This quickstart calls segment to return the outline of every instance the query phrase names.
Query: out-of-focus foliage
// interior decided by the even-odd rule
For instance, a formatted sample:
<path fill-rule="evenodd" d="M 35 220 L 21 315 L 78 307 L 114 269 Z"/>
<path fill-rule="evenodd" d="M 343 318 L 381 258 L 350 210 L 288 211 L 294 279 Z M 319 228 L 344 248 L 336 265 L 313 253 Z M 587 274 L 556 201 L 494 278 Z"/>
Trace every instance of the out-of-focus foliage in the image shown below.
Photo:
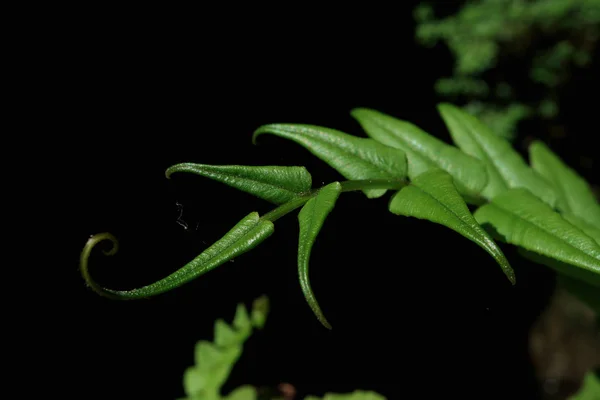
<path fill-rule="evenodd" d="M 514 137 L 517 123 L 522 119 L 533 116 L 550 119 L 557 115 L 559 108 L 558 88 L 568 81 L 573 67 L 587 67 L 590 63 L 592 53 L 600 37 L 600 0 L 481 0 L 466 2 L 457 13 L 436 20 L 432 5 L 424 3 L 415 9 L 415 18 L 417 22 L 416 36 L 418 41 L 427 46 L 432 46 L 439 42 L 445 43 L 455 58 L 454 76 L 438 79 L 435 90 L 441 95 L 459 97 L 466 102 L 467 111 L 474 113 L 499 135 L 509 139 Z M 524 93 L 516 93 L 523 79 L 536 85 L 537 97 L 529 99 L 526 103 L 516 102 L 515 98 L 524 99 Z"/>
<path fill-rule="evenodd" d="M 591 371 L 586 377 L 583 385 L 581 389 L 573 396 L 568 399 L 570 400 L 595 400 L 600 399 L 600 379 Z"/>

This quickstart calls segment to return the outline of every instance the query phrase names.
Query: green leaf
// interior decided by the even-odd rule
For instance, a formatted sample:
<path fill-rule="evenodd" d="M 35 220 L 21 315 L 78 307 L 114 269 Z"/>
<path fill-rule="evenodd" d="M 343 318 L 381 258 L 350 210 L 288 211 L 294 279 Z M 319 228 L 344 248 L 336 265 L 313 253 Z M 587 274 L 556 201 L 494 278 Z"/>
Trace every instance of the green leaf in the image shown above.
<path fill-rule="evenodd" d="M 586 234 L 592 238 L 596 241 L 596 243 L 600 244 L 600 229 L 586 222 L 571 214 L 567 213 L 562 213 L 563 218 L 564 218 L 572 224 L 580 229 Z"/>
<path fill-rule="evenodd" d="M 305 297 L 309 305 L 318 319 L 326 328 L 331 329 L 330 325 L 323 314 L 311 288 L 308 271 L 310 255 L 312 248 L 318 234 L 322 227 L 327 216 L 333 209 L 341 191 L 341 186 L 339 182 L 334 182 L 320 189 L 317 195 L 309 200 L 300 211 L 298 217 L 300 229 L 299 238 L 298 263 L 300 284 Z"/>
<path fill-rule="evenodd" d="M 283 204 L 310 191 L 312 182 L 311 174 L 303 167 L 263 166 L 220 166 L 186 163 L 172 166 L 166 170 L 167 179 L 175 172 L 188 172 L 212 179 L 276 204 Z"/>
<path fill-rule="evenodd" d="M 439 104 L 438 109 L 447 126 L 454 141 L 464 152 L 479 159 L 485 163 L 487 168 L 488 182 L 481 195 L 490 200 L 510 188 L 525 187 L 545 202 L 552 206 L 556 204 L 556 195 L 550 184 L 529 167 L 518 153 L 512 147 L 509 142 L 495 134 L 475 117 L 459 108 L 449 104 Z"/>
<path fill-rule="evenodd" d="M 247 338 L 241 335 L 240 335 L 238 331 L 229 326 L 224 320 L 220 319 L 215 322 L 214 336 L 215 338 L 215 344 L 220 347 L 229 347 L 234 346 L 244 341 Z"/>
<path fill-rule="evenodd" d="M 433 168 L 439 168 L 449 173 L 454 179 L 456 185 L 460 192 L 475 195 L 479 194 L 487 184 L 487 176 L 485 165 L 479 160 L 464 153 L 457 148 L 447 144 L 425 132 L 413 124 L 397 119 L 377 111 L 363 108 L 353 109 L 351 114 L 361 125 L 370 137 L 386 145 L 400 149 L 405 152 L 408 160 L 408 175 L 411 180 Z"/>
<path fill-rule="evenodd" d="M 237 329 L 232 328 L 224 321 L 220 319 L 215 322 L 214 344 L 207 341 L 200 341 L 196 344 L 195 353 L 195 366 L 186 369 L 184 376 L 184 387 L 188 400 L 195 399 L 221 399 L 220 390 L 230 374 L 235 364 L 243 352 L 243 344 L 251 334 L 250 318 L 243 304 L 238 304 L 233 324 Z M 252 318 L 255 318 L 255 313 L 260 314 L 261 318 L 261 326 L 264 325 L 268 307 L 268 300 L 265 295 L 253 301 Z M 251 387 L 243 386 L 230 394 L 226 399 L 251 399 Z"/>
<path fill-rule="evenodd" d="M 600 399 L 600 379 L 595 375 L 593 371 L 588 372 L 580 389 L 577 393 L 569 398 L 569 400 L 596 400 Z"/>
<path fill-rule="evenodd" d="M 425 219 L 446 226 L 479 245 L 494 258 L 510 281 L 514 284 L 515 280 L 514 272 L 501 250 L 485 230 L 479 225 L 470 212 L 467 206 L 455 187 L 451 176 L 444 171 L 437 169 L 426 172 L 414 179 L 409 186 L 402 189 L 392 197 L 389 207 L 391 213 Z"/>
<path fill-rule="evenodd" d="M 252 324 L 249 316 L 245 306 L 240 303 L 237 307 L 235 317 L 234 316 L 233 326 L 239 331 L 245 334 L 245 335 L 249 335 L 252 329 Z"/>
<path fill-rule="evenodd" d="M 195 363 L 205 369 L 209 369 L 218 364 L 222 362 L 224 356 L 215 345 L 208 341 L 202 341 L 198 342 L 195 347 Z"/>
<path fill-rule="evenodd" d="M 131 299 L 148 297 L 169 291 L 182 285 L 226 262 L 254 248 L 272 234 L 275 228 L 271 221 L 261 219 L 257 212 L 252 212 L 244 218 L 219 240 L 194 259 L 174 273 L 152 284 L 136 289 L 125 291 L 120 291 L 103 288 L 90 278 L 87 262 L 92 248 L 100 241 L 106 239 L 115 240 L 102 234 L 99 238 L 91 237 L 81 255 L 81 272 L 89 286 L 100 294 L 117 299 Z"/>
<path fill-rule="evenodd" d="M 530 160 L 533 169 L 535 170 L 549 182 L 553 185 L 558 197 L 557 202 L 557 208 L 561 211 L 575 215 L 584 222 L 596 227 L 600 230 L 600 207 L 588 183 L 572 169 L 568 167 L 565 163 L 542 142 L 534 141 L 529 148 Z"/>
<path fill-rule="evenodd" d="M 600 287 L 600 245 L 587 235 L 566 220 L 538 198 L 524 188 L 510 190 L 494 198 L 492 202 L 481 207 L 475 212 L 474 216 L 480 224 L 489 224 L 507 242 L 513 244 L 540 255 L 571 265 L 565 269 L 557 265 L 549 265 L 569 275 L 596 285 Z"/>
<path fill-rule="evenodd" d="M 403 180 L 406 176 L 407 169 L 406 156 L 401 150 L 386 146 L 371 139 L 355 137 L 339 131 L 323 127 L 299 124 L 273 124 L 260 127 L 254 132 L 253 141 L 261 134 L 268 133 L 291 140 L 303 146 L 316 156 L 326 162 L 346 178 L 352 180 L 375 179 L 394 179 Z M 385 189 L 365 189 L 365 193 L 370 199 L 382 196 L 386 191 Z"/>
<path fill-rule="evenodd" d="M 251 386 L 245 385 L 247 386 L 242 386 L 237 388 L 230 393 L 224 400 L 257 400 L 257 392 L 255 388 Z"/>

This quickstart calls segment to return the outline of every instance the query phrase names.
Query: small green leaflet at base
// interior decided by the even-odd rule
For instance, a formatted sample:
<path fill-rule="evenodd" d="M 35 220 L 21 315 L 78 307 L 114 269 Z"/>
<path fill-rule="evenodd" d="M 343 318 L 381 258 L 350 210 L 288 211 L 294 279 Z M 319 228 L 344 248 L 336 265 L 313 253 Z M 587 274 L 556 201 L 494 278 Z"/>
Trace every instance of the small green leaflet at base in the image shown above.
<path fill-rule="evenodd" d="M 392 197 L 388 208 L 392 213 L 424 219 L 446 226 L 479 245 L 494 258 L 510 281 L 514 284 L 515 280 L 514 271 L 498 246 L 489 235 L 476 221 L 462 198 L 455 187 L 451 176 L 444 171 L 437 169 L 426 172 L 414 179 L 409 186 L 402 189 Z"/>
<path fill-rule="evenodd" d="M 542 142 L 534 141 L 529 148 L 531 167 L 552 184 L 558 196 L 557 207 L 560 211 L 572 214 L 587 223 L 600 229 L 600 207 L 588 183 L 572 169 L 568 166 Z"/>
<path fill-rule="evenodd" d="M 173 173 L 182 172 L 192 173 L 218 181 L 278 205 L 285 203 L 310 191 L 312 183 L 311 175 L 304 167 L 266 166 L 241 166 L 237 165 L 227 166 L 221 166 L 187 163 L 183 163 L 172 166 L 166 170 L 166 177 L 170 178 Z"/>
<path fill-rule="evenodd" d="M 81 272 L 88 285 L 96 292 L 107 297 L 118 299 L 132 299 L 149 297 L 169 291 L 190 281 L 224 263 L 254 248 L 272 234 L 274 230 L 273 222 L 259 218 L 258 212 L 253 212 L 245 217 L 220 239 L 194 259 L 170 275 L 152 284 L 132 290 L 120 291 L 104 288 L 97 284 L 90 276 L 88 266 L 88 260 L 94 246 L 104 240 L 111 240 L 115 246 L 116 241 L 112 235 L 106 234 L 93 235 L 88 241 L 82 252 L 80 262 Z"/>
<path fill-rule="evenodd" d="M 183 382 L 187 398 L 179 400 L 255 400 L 257 396 L 256 389 L 250 386 L 243 386 L 236 389 L 225 397 L 221 396 L 220 391 L 230 374 L 232 369 L 242 353 L 244 343 L 252 333 L 252 328 L 261 328 L 268 313 L 268 299 L 264 295 L 254 301 L 252 314 L 260 314 L 262 318 L 255 318 L 263 323 L 256 325 L 249 316 L 244 304 L 238 304 L 233 326 L 229 326 L 224 320 L 216 320 L 215 327 L 214 343 L 207 341 L 199 341 L 195 348 L 195 366 L 186 369 Z"/>
<path fill-rule="evenodd" d="M 408 175 L 411 180 L 419 175 L 433 168 L 438 168 L 444 170 L 454 177 L 458 192 L 469 194 L 473 196 L 479 195 L 487 183 L 487 175 L 484 163 L 477 159 L 466 154 L 454 146 L 449 145 L 425 132 L 413 124 L 392 117 L 377 111 L 364 108 L 358 108 L 351 111 L 351 115 L 359 122 L 367 134 L 374 139 L 386 145 L 400 149 L 405 152 L 408 160 Z"/>
<path fill-rule="evenodd" d="M 438 109 L 450 132 L 452 139 L 464 152 L 481 160 L 486 164 L 489 182 L 481 194 L 490 201 L 496 196 L 510 188 L 523 187 L 528 189 L 545 202 L 551 206 L 555 205 L 557 196 L 550 184 L 527 165 L 523 159 L 512 147 L 510 143 L 494 134 L 491 130 L 472 115 L 453 105 L 443 103 L 438 105 Z"/>
<path fill-rule="evenodd" d="M 374 392 L 357 390 L 357 391 L 351 393 L 343 394 L 338 394 L 328 393 L 322 398 L 314 396 L 308 396 L 303 400 L 386 400 L 386 397 Z"/>
<path fill-rule="evenodd" d="M 326 328 L 331 329 L 330 325 L 323 314 L 311 288 L 308 271 L 311 250 L 318 234 L 322 227 L 327 216 L 333 209 L 341 191 L 341 186 L 339 182 L 333 182 L 319 190 L 317 196 L 310 199 L 299 212 L 298 217 L 300 230 L 299 234 L 298 267 L 300 283 L 304 295 L 309 305 L 318 319 Z"/>
<path fill-rule="evenodd" d="M 376 179 L 396 179 L 401 180 L 405 179 L 407 171 L 406 156 L 401 150 L 386 146 L 372 139 L 360 138 L 332 129 L 318 126 L 299 124 L 272 124 L 259 127 L 253 134 L 253 143 L 260 134 L 268 133 L 291 140 L 303 146 L 313 154 L 333 167 L 345 178 L 353 180 Z M 376 198 L 381 196 L 387 191 L 384 189 L 367 189 L 363 192 L 370 198 Z"/>
<path fill-rule="evenodd" d="M 588 283 L 600 286 L 600 245 L 578 228 L 570 223 L 526 189 L 521 188 L 510 190 L 496 197 L 489 203 L 479 208 L 474 215 L 479 223 L 490 225 L 507 242 L 533 252 L 579 268 L 568 268 L 564 272 L 581 279 L 589 279 Z"/>

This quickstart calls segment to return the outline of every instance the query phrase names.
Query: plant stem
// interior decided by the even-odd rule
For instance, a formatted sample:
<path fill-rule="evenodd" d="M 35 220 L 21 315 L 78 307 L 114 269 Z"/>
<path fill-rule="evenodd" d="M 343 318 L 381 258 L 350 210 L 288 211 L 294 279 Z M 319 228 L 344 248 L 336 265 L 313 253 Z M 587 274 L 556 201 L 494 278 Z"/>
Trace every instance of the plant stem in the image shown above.
<path fill-rule="evenodd" d="M 353 191 L 371 189 L 384 189 L 399 190 L 406 186 L 407 182 L 402 180 L 384 179 L 370 179 L 368 180 L 353 180 L 341 182 L 342 192 L 346 192 Z"/>
<path fill-rule="evenodd" d="M 406 181 L 389 179 L 370 179 L 368 180 L 352 180 L 341 182 L 342 192 L 356 191 L 370 189 L 382 189 L 399 190 L 407 185 Z M 305 195 L 292 200 L 263 215 L 261 218 L 273 222 L 305 204 L 309 200 L 319 194 L 320 188 Z"/>

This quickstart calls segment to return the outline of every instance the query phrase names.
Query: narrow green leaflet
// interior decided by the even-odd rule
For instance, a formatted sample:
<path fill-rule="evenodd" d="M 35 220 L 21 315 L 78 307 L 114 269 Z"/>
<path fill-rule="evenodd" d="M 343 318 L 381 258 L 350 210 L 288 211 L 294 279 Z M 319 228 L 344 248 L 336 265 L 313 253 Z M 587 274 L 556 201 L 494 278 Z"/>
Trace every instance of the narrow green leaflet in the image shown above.
<path fill-rule="evenodd" d="M 274 226 L 272 222 L 260 218 L 258 212 L 253 212 L 244 218 L 219 240 L 194 259 L 174 273 L 152 284 L 136 289 L 125 291 L 120 291 L 103 288 L 91 279 L 88 268 L 88 260 L 94 246 L 104 240 L 109 240 L 116 244 L 115 238 L 108 234 L 101 234 L 91 237 L 82 251 L 80 264 L 83 277 L 91 288 L 100 294 L 109 297 L 119 299 L 132 299 L 148 297 L 163 293 L 180 286 L 190 281 L 224 263 L 254 248 L 272 234 L 274 230 Z"/>
<path fill-rule="evenodd" d="M 317 126 L 298 124 L 273 124 L 260 127 L 254 132 L 253 141 L 261 134 L 268 133 L 291 140 L 303 146 L 316 156 L 326 162 L 346 178 L 355 180 L 370 179 L 396 179 L 401 180 L 405 179 L 407 170 L 406 156 L 401 150 L 386 146 L 372 139 L 360 138 L 332 129 Z M 382 196 L 386 191 L 385 189 L 367 189 L 363 191 L 370 199 Z"/>
<path fill-rule="evenodd" d="M 489 201 L 509 188 L 523 187 L 528 189 L 549 205 L 554 206 L 556 202 L 556 195 L 550 184 L 527 165 L 523 159 L 512 147 L 509 142 L 495 134 L 475 117 L 459 108 L 449 104 L 439 104 L 438 109 L 449 130 L 454 141 L 464 152 L 481 160 L 486 164 L 488 176 L 488 183 L 482 193 Z"/>
<path fill-rule="evenodd" d="M 452 177 L 444 171 L 437 169 L 427 172 L 415 178 L 410 185 L 405 187 L 392 197 L 389 207 L 391 213 L 425 219 L 446 226 L 479 245 L 495 259 L 511 282 L 515 284 L 515 277 L 514 272 L 501 250 L 485 230 L 475 220 L 464 201 L 454 186 Z"/>
<path fill-rule="evenodd" d="M 466 154 L 457 148 L 447 144 L 425 132 L 413 124 L 392 117 L 378 111 L 362 108 L 351 110 L 351 115 L 359 122 L 367 134 L 372 138 L 386 145 L 400 149 L 405 152 L 408 160 L 408 176 L 412 179 L 433 168 L 440 168 L 451 174 L 460 192 L 475 195 L 479 194 L 487 184 L 487 176 L 485 165 L 479 160 Z"/>
<path fill-rule="evenodd" d="M 534 141 L 529 148 L 530 160 L 533 169 L 535 170 L 553 185 L 558 197 L 557 204 L 557 208 L 561 211 L 570 213 L 587 223 L 600 229 L 600 207 L 588 183 L 572 169 L 567 166 L 564 162 L 543 143 L 539 141 Z"/>
<path fill-rule="evenodd" d="M 172 166 L 166 170 L 166 177 L 170 178 L 173 173 L 182 172 L 192 173 L 218 181 L 276 204 L 283 204 L 310 191 L 312 182 L 310 173 L 303 167 L 267 166 L 241 166 L 237 165 L 221 166 L 187 163 L 183 163 Z"/>
<path fill-rule="evenodd" d="M 298 263 L 300 284 L 305 297 L 308 303 L 319 321 L 330 330 L 332 325 L 330 325 L 323 314 L 311 288 L 308 271 L 310 255 L 312 247 L 323 224 L 327 216 L 333 209 L 341 191 L 341 186 L 339 182 L 334 182 L 320 189 L 317 195 L 308 201 L 300 211 L 298 217 L 300 229 L 299 238 Z"/>
<path fill-rule="evenodd" d="M 522 188 L 516 188 L 503 193 L 496 197 L 489 203 L 479 208 L 474 215 L 479 223 L 491 225 L 500 236 L 507 242 L 541 255 L 574 266 L 562 272 L 596 285 L 600 287 L 600 245 L 591 238 L 569 222 L 530 192 Z"/>

